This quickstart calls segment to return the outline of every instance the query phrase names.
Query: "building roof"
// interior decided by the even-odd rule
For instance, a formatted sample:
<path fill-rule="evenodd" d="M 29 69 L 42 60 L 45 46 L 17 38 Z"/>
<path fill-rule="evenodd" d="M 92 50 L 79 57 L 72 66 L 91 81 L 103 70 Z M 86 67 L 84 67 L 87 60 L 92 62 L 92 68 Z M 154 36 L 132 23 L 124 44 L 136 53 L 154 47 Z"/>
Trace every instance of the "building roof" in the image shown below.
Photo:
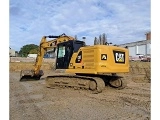
<path fill-rule="evenodd" d="M 150 44 L 152 42 L 149 40 L 140 40 L 142 41 L 137 41 L 123 44 L 117 45 L 120 46 L 129 46 L 142 45 Z"/>

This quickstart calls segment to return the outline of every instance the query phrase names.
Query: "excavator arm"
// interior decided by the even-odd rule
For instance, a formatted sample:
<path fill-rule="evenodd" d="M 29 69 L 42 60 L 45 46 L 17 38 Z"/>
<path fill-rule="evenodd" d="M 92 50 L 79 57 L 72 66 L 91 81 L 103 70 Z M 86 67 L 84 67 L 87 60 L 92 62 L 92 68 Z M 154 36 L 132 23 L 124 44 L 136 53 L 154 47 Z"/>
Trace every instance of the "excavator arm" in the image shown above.
<path fill-rule="evenodd" d="M 47 36 L 43 36 L 40 43 L 39 48 L 39 49 L 36 60 L 34 67 L 34 74 L 37 75 L 39 74 L 40 69 L 42 65 L 44 55 L 47 50 L 47 48 L 52 48 L 56 47 L 56 45 L 57 39 L 56 39 L 49 41 L 46 40 L 47 37 L 50 38 L 58 38 L 58 36 Z"/>
<path fill-rule="evenodd" d="M 42 65 L 44 55 L 46 52 L 48 48 L 56 48 L 57 46 L 57 44 L 71 40 L 76 40 L 73 37 L 65 35 L 66 34 L 61 34 L 63 35 L 55 36 L 43 36 L 40 42 L 39 49 L 39 51 L 37 55 L 36 61 L 34 67 L 34 69 L 30 70 L 21 70 L 20 77 L 20 81 L 27 80 L 40 79 L 40 77 L 44 75 L 43 71 L 41 70 L 40 69 Z M 46 38 L 56 38 L 54 39 L 49 41 L 48 42 Z"/>

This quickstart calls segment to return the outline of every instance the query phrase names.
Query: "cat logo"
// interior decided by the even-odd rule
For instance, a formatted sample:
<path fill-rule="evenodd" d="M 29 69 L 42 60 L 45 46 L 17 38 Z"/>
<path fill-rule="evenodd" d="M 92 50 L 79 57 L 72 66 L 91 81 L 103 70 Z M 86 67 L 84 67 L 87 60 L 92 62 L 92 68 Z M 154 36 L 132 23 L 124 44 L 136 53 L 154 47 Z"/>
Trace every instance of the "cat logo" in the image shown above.
<path fill-rule="evenodd" d="M 124 62 L 124 54 L 120 53 L 116 53 L 116 61 L 119 62 Z"/>
<path fill-rule="evenodd" d="M 107 60 L 107 54 L 101 54 L 101 60 Z"/>
<path fill-rule="evenodd" d="M 115 62 L 118 63 L 125 63 L 125 53 L 124 52 L 114 51 L 112 52 L 114 52 Z"/>

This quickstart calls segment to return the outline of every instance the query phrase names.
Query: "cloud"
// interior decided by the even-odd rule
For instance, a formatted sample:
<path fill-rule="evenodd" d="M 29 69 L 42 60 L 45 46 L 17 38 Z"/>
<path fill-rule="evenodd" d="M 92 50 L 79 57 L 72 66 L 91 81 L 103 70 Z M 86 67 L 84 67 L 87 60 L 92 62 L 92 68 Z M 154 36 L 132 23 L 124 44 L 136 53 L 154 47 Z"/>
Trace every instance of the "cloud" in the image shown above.
<path fill-rule="evenodd" d="M 91 0 L 93 1 L 85 0 L 72 0 L 68 1 L 62 0 L 40 0 L 42 1 L 37 0 L 31 1 L 33 0 L 24 1 L 26 0 L 15 0 L 17 1 L 10 0 L 10 47 L 16 50 L 20 50 L 23 45 L 31 43 L 35 44 L 39 44 L 40 40 L 43 35 L 59 35 L 65 33 L 68 35 L 73 36 L 77 35 L 80 40 L 81 40 L 83 36 L 86 36 L 86 43 L 92 45 L 93 43 L 94 37 L 98 37 L 101 33 L 106 33 L 109 41 L 116 44 L 126 43 L 134 41 L 143 40 L 145 39 L 145 33 L 150 30 L 150 0 L 140 0 L 142 1 L 134 0 L 120 0 L 122 1 L 116 0 L 109 1 Z"/>

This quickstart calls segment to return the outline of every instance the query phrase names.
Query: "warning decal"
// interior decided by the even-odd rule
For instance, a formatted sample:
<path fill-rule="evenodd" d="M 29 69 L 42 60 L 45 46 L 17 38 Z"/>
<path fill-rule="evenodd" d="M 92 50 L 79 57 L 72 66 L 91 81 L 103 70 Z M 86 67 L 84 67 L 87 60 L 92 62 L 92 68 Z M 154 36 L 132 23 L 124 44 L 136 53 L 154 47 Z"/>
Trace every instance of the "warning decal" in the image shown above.
<path fill-rule="evenodd" d="M 107 54 L 101 54 L 101 60 L 107 60 Z"/>

